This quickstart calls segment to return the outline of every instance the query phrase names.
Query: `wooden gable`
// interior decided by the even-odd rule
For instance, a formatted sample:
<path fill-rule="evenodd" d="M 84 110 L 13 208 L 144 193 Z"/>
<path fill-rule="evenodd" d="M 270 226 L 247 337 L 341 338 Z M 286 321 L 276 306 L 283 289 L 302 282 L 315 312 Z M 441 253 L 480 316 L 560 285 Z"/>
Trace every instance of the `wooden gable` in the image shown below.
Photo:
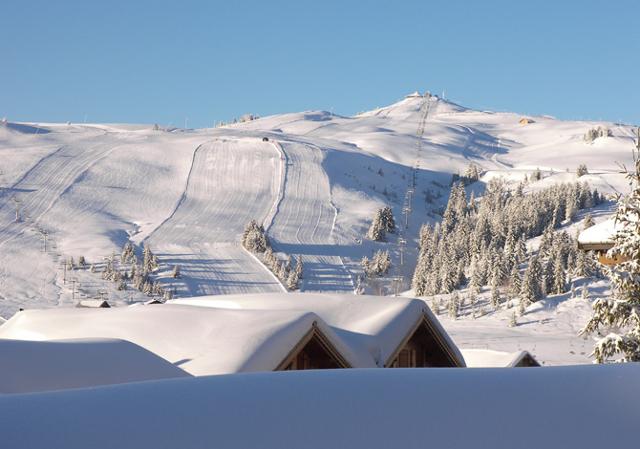
<path fill-rule="evenodd" d="M 396 368 L 433 367 L 460 367 L 462 366 L 445 341 L 429 322 L 423 315 L 383 366 Z"/>
<path fill-rule="evenodd" d="M 351 366 L 346 360 L 314 323 L 312 327 L 308 332 L 276 368 L 275 371 L 297 370 L 350 368 Z"/>

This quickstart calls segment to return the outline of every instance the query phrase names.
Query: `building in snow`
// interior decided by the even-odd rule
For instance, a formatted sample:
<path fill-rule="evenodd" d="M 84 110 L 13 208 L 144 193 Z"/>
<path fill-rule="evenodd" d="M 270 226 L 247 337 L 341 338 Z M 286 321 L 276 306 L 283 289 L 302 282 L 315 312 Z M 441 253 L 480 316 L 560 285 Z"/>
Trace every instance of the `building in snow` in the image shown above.
<path fill-rule="evenodd" d="M 464 357 L 467 368 L 485 367 L 539 367 L 540 363 L 527 351 L 507 352 L 497 351 L 485 349 L 462 349 L 461 351 Z"/>
<path fill-rule="evenodd" d="M 234 310 L 247 310 L 282 311 L 291 310 L 312 312 L 318 316 L 344 340 L 356 352 L 367 353 L 374 358 L 374 367 L 464 367 L 464 359 L 453 342 L 425 303 L 417 299 L 351 295 L 307 294 L 259 294 L 198 297 L 172 300 L 169 304 L 178 304 L 209 308 L 228 308 Z"/>
<path fill-rule="evenodd" d="M 536 122 L 533 119 L 525 117 L 524 117 L 519 120 L 519 124 L 524 125 L 526 125 L 531 124 Z"/>
<path fill-rule="evenodd" d="M 0 339 L 43 341 L 77 338 L 103 338 L 127 340 L 155 354 L 194 376 L 262 371 L 337 368 L 414 367 L 464 367 L 464 358 L 424 302 L 416 299 L 316 294 L 255 294 L 205 297 L 171 301 L 160 305 L 94 309 L 87 308 L 32 310 L 20 312 L 0 327 Z"/>
<path fill-rule="evenodd" d="M 612 258 L 606 254 L 614 245 L 614 236 L 621 227 L 621 224 L 617 222 L 612 218 L 588 228 L 578 235 L 578 249 L 585 251 L 594 251 L 598 256 L 599 262 L 606 265 L 613 265 L 625 261 L 619 257 Z"/>
<path fill-rule="evenodd" d="M 81 308 L 110 308 L 111 306 L 108 302 L 108 301 L 100 299 L 84 299 L 86 300 L 82 300 L 77 303 L 76 307 Z"/>

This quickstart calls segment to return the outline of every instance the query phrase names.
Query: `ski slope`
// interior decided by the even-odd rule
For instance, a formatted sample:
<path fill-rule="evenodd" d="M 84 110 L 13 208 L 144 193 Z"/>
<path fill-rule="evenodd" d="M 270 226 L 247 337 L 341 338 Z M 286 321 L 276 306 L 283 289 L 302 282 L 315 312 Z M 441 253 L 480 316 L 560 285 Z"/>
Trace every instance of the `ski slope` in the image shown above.
<path fill-rule="evenodd" d="M 183 296 L 193 296 L 242 292 L 275 292 L 283 289 L 262 264 L 244 250 L 239 243 L 244 227 L 251 219 L 264 220 L 277 200 L 280 189 L 279 179 L 273 175 L 283 163 L 278 154 L 271 146 L 256 139 L 235 140 L 219 139 L 202 144 L 195 152 L 184 192 L 170 216 L 145 240 L 160 257 L 162 262 L 169 265 L 180 264 L 183 282 L 178 281 L 178 293 Z"/>
<path fill-rule="evenodd" d="M 339 248 L 333 234 L 337 213 L 332 201 L 329 179 L 322 166 L 324 155 L 322 149 L 314 145 L 294 142 L 284 142 L 274 144 L 280 147 L 286 159 L 286 171 L 283 196 L 279 204 L 277 213 L 267 231 L 275 249 L 288 254 L 300 254 L 305 268 L 301 291 L 353 291 L 354 287 L 352 280 L 339 255 Z"/>

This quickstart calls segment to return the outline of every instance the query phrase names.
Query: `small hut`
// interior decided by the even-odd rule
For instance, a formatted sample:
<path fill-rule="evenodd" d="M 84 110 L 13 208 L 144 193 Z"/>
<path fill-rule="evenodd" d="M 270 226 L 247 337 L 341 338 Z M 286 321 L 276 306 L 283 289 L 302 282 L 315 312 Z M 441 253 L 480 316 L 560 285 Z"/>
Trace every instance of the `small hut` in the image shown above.
<path fill-rule="evenodd" d="M 81 308 L 110 308 L 111 306 L 106 300 L 98 299 L 85 299 L 87 300 L 82 300 L 77 303 L 76 307 Z"/>
<path fill-rule="evenodd" d="M 593 226 L 583 231 L 578 237 L 578 249 L 585 251 L 593 251 L 597 254 L 599 262 L 605 265 L 615 265 L 624 261 L 620 256 L 613 258 L 608 256 L 607 253 L 614 245 L 614 237 L 617 231 L 621 229 L 621 224 L 616 222 L 614 219 L 610 219 Z"/>

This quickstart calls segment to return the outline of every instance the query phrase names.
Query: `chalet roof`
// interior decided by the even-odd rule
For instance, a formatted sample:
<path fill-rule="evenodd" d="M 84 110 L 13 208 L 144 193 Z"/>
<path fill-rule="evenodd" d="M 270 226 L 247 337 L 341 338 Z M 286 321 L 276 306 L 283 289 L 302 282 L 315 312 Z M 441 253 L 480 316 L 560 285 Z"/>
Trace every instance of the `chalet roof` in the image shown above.
<path fill-rule="evenodd" d="M 0 394 L 44 391 L 107 385 L 147 380 L 153 380 L 184 377 L 190 377 L 189 374 L 160 357 L 128 341 L 108 339 L 93 339 L 44 341 L 32 341 L 0 339 L 0 358 L 3 367 L 0 371 Z"/>
<path fill-rule="evenodd" d="M 590 227 L 579 234 L 578 239 L 578 245 L 580 249 L 587 250 L 607 250 L 613 246 L 613 238 L 618 230 L 623 226 L 612 218 Z"/>
<path fill-rule="evenodd" d="M 110 308 L 111 306 L 108 302 L 108 301 L 100 299 L 86 299 L 78 302 L 76 307 L 87 308 Z"/>
<path fill-rule="evenodd" d="M 529 357 L 537 362 L 537 361 L 528 351 L 506 352 L 484 349 L 460 349 L 463 355 L 467 366 L 472 368 L 513 367 L 517 366 L 524 359 Z"/>
<path fill-rule="evenodd" d="M 419 324 L 425 322 L 455 366 L 464 366 L 464 359 L 423 301 L 406 298 L 386 298 L 350 295 L 304 294 L 280 294 L 231 295 L 194 298 L 171 301 L 160 305 L 98 309 L 87 308 L 34 310 L 21 311 L 0 327 L 0 339 L 49 340 L 76 338 L 119 338 L 135 343 L 194 375 L 203 375 L 258 371 L 270 371 L 276 369 L 311 329 L 316 329 L 349 366 L 363 368 L 382 367 Z"/>
<path fill-rule="evenodd" d="M 275 369 L 297 343 L 315 326 L 346 360 L 350 366 L 375 367 L 374 360 L 363 351 L 345 344 L 325 322 L 315 314 L 306 311 L 278 310 L 280 311 L 214 309 L 172 304 L 100 309 L 62 309 L 30 310 L 20 312 L 0 327 L 0 339 L 49 340 L 76 338 L 117 338 L 130 341 L 154 353 L 190 373 L 196 375 L 204 375 L 256 371 L 269 371 Z"/>
<path fill-rule="evenodd" d="M 464 366 L 464 360 L 457 348 L 435 316 L 424 302 L 413 298 L 365 296 L 366 295 L 297 293 L 285 294 L 269 294 L 227 295 L 206 296 L 172 300 L 168 303 L 213 308 L 222 308 L 240 310 L 279 310 L 308 311 L 317 314 L 355 353 L 362 353 L 364 348 L 366 357 L 374 359 L 374 366 L 382 367 L 420 320 L 425 319 L 433 331 L 459 366 Z M 366 367 L 362 360 L 354 366 Z"/>

